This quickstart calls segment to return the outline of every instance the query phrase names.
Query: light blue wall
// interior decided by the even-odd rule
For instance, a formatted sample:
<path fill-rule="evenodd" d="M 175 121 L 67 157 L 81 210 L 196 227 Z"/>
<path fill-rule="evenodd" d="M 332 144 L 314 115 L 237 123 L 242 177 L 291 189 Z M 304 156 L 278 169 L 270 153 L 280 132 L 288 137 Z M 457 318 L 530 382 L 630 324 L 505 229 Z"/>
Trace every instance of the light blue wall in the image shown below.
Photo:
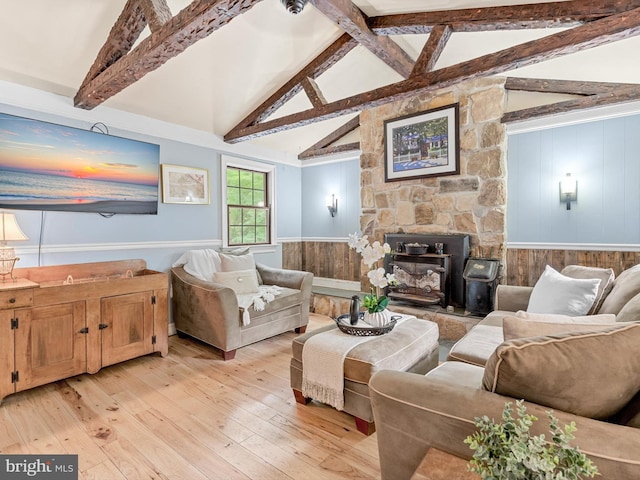
<path fill-rule="evenodd" d="M 635 115 L 532 132 L 510 135 L 508 141 L 508 185 L 507 222 L 508 242 L 525 242 L 591 244 L 640 244 L 640 115 Z M 568 171 L 578 179 L 578 198 L 569 211 L 559 198 L 559 181 Z"/>
<path fill-rule="evenodd" d="M 299 240 L 302 235 L 301 219 L 302 213 L 302 169 L 294 166 L 279 164 L 276 169 L 277 237 L 283 239 L 291 238 Z"/>
<path fill-rule="evenodd" d="M 150 269 L 166 271 L 183 252 L 191 248 L 217 248 L 221 247 L 220 176 L 220 153 L 214 149 L 121 130 L 109 127 L 109 134 L 160 144 L 160 163 L 206 168 L 210 175 L 210 205 L 183 205 L 158 203 L 158 215 L 116 215 L 110 218 L 90 213 L 47 212 L 15 210 L 18 222 L 29 238 L 28 241 L 13 244 L 21 260 L 16 267 L 53 265 L 139 258 L 145 259 Z M 301 168 L 283 164 L 276 164 L 276 228 L 278 237 L 301 237 L 301 185 Z M 0 104 L 1 112 L 37 119 L 89 130 L 91 124 L 74 119 Z M 282 253 L 280 245 L 267 252 L 256 252 L 257 261 L 273 266 L 282 266 Z M 38 256 L 38 239 L 42 239 L 42 250 Z"/>
<path fill-rule="evenodd" d="M 302 238 L 337 238 L 344 239 L 349 234 L 360 230 L 360 215 L 361 211 L 360 194 L 360 158 L 302 168 Z M 338 210 L 335 217 L 331 217 L 326 206 L 326 197 L 334 192 L 338 199 Z"/>

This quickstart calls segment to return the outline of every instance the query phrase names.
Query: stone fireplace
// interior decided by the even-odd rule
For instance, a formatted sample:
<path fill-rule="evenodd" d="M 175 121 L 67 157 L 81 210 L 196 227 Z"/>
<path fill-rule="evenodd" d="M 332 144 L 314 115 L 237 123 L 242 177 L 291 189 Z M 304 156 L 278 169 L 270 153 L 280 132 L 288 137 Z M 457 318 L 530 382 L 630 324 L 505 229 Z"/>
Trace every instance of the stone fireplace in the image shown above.
<path fill-rule="evenodd" d="M 506 150 L 504 125 L 500 122 L 505 102 L 504 79 L 486 78 L 462 83 L 444 90 L 385 105 L 362 112 L 360 119 L 361 152 L 361 232 L 381 242 L 390 234 L 455 235 L 467 236 L 471 256 L 483 256 L 477 252 L 496 251 L 503 255 L 505 239 L 506 181 Z M 448 105 L 460 103 L 460 174 L 454 175 L 386 182 L 384 172 L 384 121 Z M 462 283 L 463 264 L 451 272 L 451 283 Z M 456 304 L 464 304 L 464 290 L 455 293 Z M 366 268 L 363 268 L 361 281 L 365 290 L 367 285 Z"/>

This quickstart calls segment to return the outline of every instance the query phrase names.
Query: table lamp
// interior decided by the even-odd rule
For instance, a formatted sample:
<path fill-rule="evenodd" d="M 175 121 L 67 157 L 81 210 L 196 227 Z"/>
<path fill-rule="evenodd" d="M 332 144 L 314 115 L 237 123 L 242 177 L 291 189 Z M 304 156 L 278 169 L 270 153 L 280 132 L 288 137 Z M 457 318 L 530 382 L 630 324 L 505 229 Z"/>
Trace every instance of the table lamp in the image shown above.
<path fill-rule="evenodd" d="M 7 241 L 15 241 L 28 240 L 28 238 L 20 228 L 13 213 L 0 212 L 0 276 L 2 276 L 2 283 L 6 282 L 6 277 L 14 279 L 12 273 L 15 263 L 20 259 L 16 257 L 14 248 L 7 246 Z"/>

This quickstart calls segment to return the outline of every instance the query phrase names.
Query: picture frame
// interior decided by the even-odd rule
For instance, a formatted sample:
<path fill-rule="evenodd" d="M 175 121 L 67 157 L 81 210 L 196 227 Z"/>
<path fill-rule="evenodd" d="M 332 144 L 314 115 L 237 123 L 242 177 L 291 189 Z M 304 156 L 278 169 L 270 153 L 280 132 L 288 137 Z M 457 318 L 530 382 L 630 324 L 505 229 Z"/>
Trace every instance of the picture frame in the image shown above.
<path fill-rule="evenodd" d="M 209 174 L 208 170 L 199 168 L 165 164 L 161 164 L 162 193 L 162 199 L 163 203 L 201 205 L 210 203 L 209 188 Z"/>
<path fill-rule="evenodd" d="M 384 126 L 385 168 L 385 182 L 449 175 L 456 175 L 460 173 L 459 152 L 459 103 L 445 106 L 385 121 Z"/>

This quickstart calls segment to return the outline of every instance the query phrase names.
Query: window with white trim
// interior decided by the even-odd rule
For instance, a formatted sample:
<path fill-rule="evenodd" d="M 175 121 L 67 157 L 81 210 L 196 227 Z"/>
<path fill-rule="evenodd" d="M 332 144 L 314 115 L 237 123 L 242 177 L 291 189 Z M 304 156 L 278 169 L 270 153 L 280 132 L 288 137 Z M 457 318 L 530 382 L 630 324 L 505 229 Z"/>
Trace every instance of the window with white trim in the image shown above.
<path fill-rule="evenodd" d="M 232 157 L 222 156 L 222 169 L 223 223 L 224 246 L 235 246 L 270 245 L 275 244 L 274 211 L 274 180 L 275 170 L 274 166 Z"/>

